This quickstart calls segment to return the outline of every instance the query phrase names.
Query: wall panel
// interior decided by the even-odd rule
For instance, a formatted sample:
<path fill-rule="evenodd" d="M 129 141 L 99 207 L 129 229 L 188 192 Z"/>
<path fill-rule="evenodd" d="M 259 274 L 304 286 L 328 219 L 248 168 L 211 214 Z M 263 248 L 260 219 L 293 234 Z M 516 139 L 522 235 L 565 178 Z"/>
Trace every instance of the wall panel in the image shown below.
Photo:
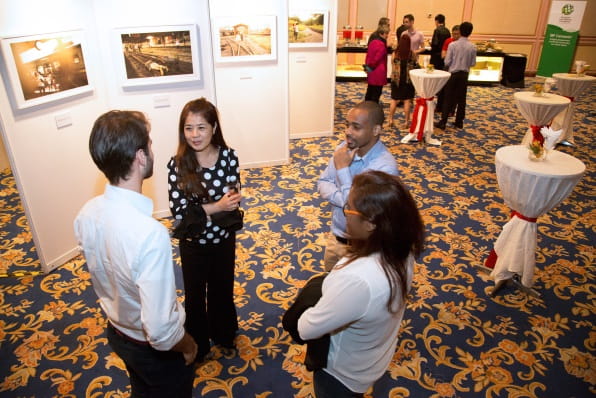
<path fill-rule="evenodd" d="M 541 0 L 501 0 L 497 2 L 490 0 L 475 0 L 473 4 L 471 21 L 474 25 L 474 33 L 479 34 L 501 34 L 524 35 L 533 35 L 536 30 Z"/>
<path fill-rule="evenodd" d="M 401 1 L 397 1 L 396 7 L 394 15 L 397 27 L 399 26 L 405 14 L 412 14 L 415 18 L 415 25 L 416 29 L 424 31 L 425 37 L 432 38 L 432 32 L 435 28 L 434 19 L 435 15 L 440 13 L 446 16 L 446 26 L 451 30 L 452 25 L 459 24 L 462 20 L 464 4 L 464 0 L 451 0 L 447 2 L 443 0 L 405 0 Z"/>

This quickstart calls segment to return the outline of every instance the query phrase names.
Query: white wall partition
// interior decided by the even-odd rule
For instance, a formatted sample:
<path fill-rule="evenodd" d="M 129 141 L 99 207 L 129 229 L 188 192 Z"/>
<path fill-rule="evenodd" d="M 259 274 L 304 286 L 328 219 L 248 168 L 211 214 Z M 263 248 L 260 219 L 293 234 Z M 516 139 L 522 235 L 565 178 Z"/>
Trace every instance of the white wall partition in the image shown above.
<path fill-rule="evenodd" d="M 277 34 L 273 42 L 276 59 L 260 60 L 256 57 L 239 57 L 235 61 L 229 57 L 217 57 L 222 59 L 214 64 L 217 105 L 221 116 L 224 133 L 227 143 L 238 151 L 241 167 L 269 166 L 289 163 L 288 91 L 288 73 L 287 2 L 275 0 L 211 0 L 210 5 L 210 17 L 213 25 L 219 25 L 223 17 L 231 17 L 240 24 L 251 21 L 251 17 L 274 16 Z M 214 51 L 222 51 L 219 42 L 214 44 Z"/>
<path fill-rule="evenodd" d="M 333 135 L 334 129 L 335 75 L 336 71 L 337 13 L 337 0 L 290 0 L 290 14 L 293 10 L 318 11 L 328 11 L 327 47 L 297 48 L 290 48 L 289 57 L 289 84 L 290 138 L 298 138 Z"/>
<path fill-rule="evenodd" d="M 94 91 L 80 96 L 17 111 L 7 95 L 9 88 L 6 84 L 6 64 L 9 60 L 3 59 L 0 87 L 0 118 L 2 122 L 0 129 L 3 133 L 12 168 L 42 265 L 46 271 L 64 262 L 76 254 L 76 244 L 72 230 L 72 222 L 81 204 L 96 192 L 97 173 L 89 158 L 87 144 L 90 129 L 95 119 L 107 106 L 107 98 L 102 79 L 99 75 L 101 70 L 99 51 L 88 45 L 86 55 L 87 74 Z M 88 40 L 96 34 L 91 1 L 64 0 L 55 2 L 19 1 L 2 0 L 0 10 L 0 37 L 7 37 L 83 29 Z M 56 121 L 71 118 L 67 126 L 59 128 Z"/>
<path fill-rule="evenodd" d="M 75 216 L 85 201 L 102 192 L 105 180 L 90 159 L 88 148 L 88 137 L 93 123 L 98 116 L 110 109 L 133 109 L 145 112 L 151 121 L 155 168 L 154 177 L 145 184 L 144 193 L 153 198 L 157 215 L 168 215 L 166 175 L 166 162 L 176 149 L 178 116 L 183 104 L 191 99 L 203 96 L 215 101 L 207 0 L 176 0 L 175 4 L 152 0 L 55 0 L 51 2 L 0 0 L 0 37 L 4 38 L 82 29 L 86 39 L 85 60 L 88 78 L 93 88 L 91 92 L 25 109 L 17 109 L 8 94 L 6 63 L 10 61 L 3 58 L 0 67 L 0 127 L 43 269 L 49 271 L 77 254 L 77 245 L 73 235 L 72 224 Z M 115 65 L 119 49 L 114 47 L 114 28 L 140 26 L 158 26 L 194 23 L 199 31 L 201 80 L 197 82 L 123 90 Z"/>

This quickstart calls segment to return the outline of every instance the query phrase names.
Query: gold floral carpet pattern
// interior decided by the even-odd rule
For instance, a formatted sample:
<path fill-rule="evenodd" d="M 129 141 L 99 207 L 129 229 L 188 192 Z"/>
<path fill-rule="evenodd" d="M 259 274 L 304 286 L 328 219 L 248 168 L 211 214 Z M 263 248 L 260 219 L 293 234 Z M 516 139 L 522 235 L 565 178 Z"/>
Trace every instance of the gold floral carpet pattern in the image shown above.
<path fill-rule="evenodd" d="M 418 202 L 427 225 L 427 248 L 417 266 L 412 294 L 405 314 L 395 355 L 388 371 L 365 397 L 587 397 L 596 394 L 596 334 L 595 235 L 596 229 L 594 153 L 595 100 L 593 89 L 577 102 L 576 148 L 558 147 L 582 160 L 587 166 L 586 174 L 564 203 L 538 219 L 535 286 L 542 296 L 536 299 L 506 286 L 494 299 L 489 296 L 493 284 L 488 275 L 478 270 L 510 214 L 498 189 L 494 168 L 494 152 L 501 146 L 519 143 L 528 125 L 512 102 L 514 88 L 473 86 L 469 88 L 468 115 L 463 130 L 448 129 L 435 135 L 444 141 L 441 147 L 399 143 L 401 135 L 388 130 L 382 138 L 398 161 L 402 177 Z M 195 397 L 313 397 L 311 373 L 302 366 L 306 347 L 295 344 L 281 326 L 281 317 L 307 279 L 322 270 L 323 239 L 329 228 L 330 209 L 316 192 L 316 181 L 335 147 L 343 138 L 343 120 L 348 109 L 364 95 L 365 83 L 337 83 L 336 133 L 333 137 L 292 140 L 290 165 L 242 171 L 246 228 L 238 235 L 235 297 L 240 323 L 236 355 L 225 356 L 216 349 L 214 359 L 196 369 Z M 109 349 L 105 335 L 106 320 L 97 303 L 83 258 L 76 258 L 48 275 L 15 277 L 15 271 L 37 270 L 39 266 L 11 174 L 3 173 L 0 193 L 2 250 L 0 270 L 10 276 L 0 279 L 0 397 L 130 397 L 130 386 L 121 360 Z M 183 300 L 179 257 L 173 240 L 179 296 Z M 171 219 L 162 221 L 171 228 Z"/>

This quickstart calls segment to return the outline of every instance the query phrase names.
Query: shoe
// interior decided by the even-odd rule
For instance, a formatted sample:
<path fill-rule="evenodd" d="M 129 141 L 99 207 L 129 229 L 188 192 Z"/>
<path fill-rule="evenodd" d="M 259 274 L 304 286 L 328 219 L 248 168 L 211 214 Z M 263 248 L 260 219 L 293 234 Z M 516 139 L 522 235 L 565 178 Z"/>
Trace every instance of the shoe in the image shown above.
<path fill-rule="evenodd" d="M 459 129 L 463 129 L 463 122 L 457 123 L 459 122 L 455 122 L 454 124 L 453 122 L 453 126 Z"/>
<path fill-rule="evenodd" d="M 205 363 L 213 359 L 215 354 L 211 351 L 210 351 L 203 355 L 201 355 L 197 354 L 197 355 L 194 362 L 194 367 L 196 368 L 201 366 Z"/>
<path fill-rule="evenodd" d="M 446 128 L 446 124 L 442 122 L 436 122 L 434 125 L 434 127 L 438 128 L 442 130 L 445 130 Z"/>

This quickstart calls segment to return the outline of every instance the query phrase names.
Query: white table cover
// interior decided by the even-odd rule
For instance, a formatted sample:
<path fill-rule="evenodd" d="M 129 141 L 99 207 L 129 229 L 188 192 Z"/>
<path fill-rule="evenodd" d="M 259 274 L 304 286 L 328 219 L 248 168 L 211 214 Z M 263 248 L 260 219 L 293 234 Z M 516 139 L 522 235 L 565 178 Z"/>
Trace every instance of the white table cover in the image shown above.
<path fill-rule="evenodd" d="M 570 155 L 555 150 L 549 151 L 545 161 L 533 161 L 528 158 L 528 150 L 523 144 L 498 148 L 495 158 L 497 180 L 506 204 L 512 209 L 529 218 L 536 218 L 546 213 L 563 201 L 571 192 L 582 176 L 585 170 L 584 163 Z M 515 273 L 521 275 L 521 281 L 524 286 L 531 287 L 533 282 L 537 236 L 537 226 L 535 222 L 531 222 L 513 216 L 505 225 L 494 246 L 495 251 L 498 257 L 491 275 L 497 283 L 502 280 L 510 279 Z"/>
<path fill-rule="evenodd" d="M 529 122 L 530 126 L 543 126 L 548 125 L 557 114 L 568 107 L 571 101 L 567 98 L 563 96 L 550 93 L 544 94 L 541 96 L 536 96 L 534 92 L 526 91 L 514 92 L 514 98 L 517 106 L 520 112 L 524 117 Z M 532 131 L 530 127 L 522 140 L 522 144 L 527 146 L 532 141 Z"/>
<path fill-rule="evenodd" d="M 439 92 L 447 82 L 451 74 L 449 72 L 441 70 L 435 70 L 429 74 L 425 69 L 414 69 L 409 72 L 411 80 L 416 92 L 421 99 L 426 101 L 427 110 L 425 119 L 421 119 L 423 114 L 421 105 L 416 103 L 413 115 L 416 115 L 416 109 L 421 108 L 416 118 L 412 118 L 413 133 L 408 134 L 401 141 L 405 143 L 417 137 L 417 133 L 421 125 L 423 125 L 424 136 L 428 143 L 436 145 L 440 145 L 440 141 L 431 138 L 434 128 L 434 120 L 435 102 L 432 98 Z"/>
<path fill-rule="evenodd" d="M 574 141 L 573 126 L 573 119 L 575 111 L 575 103 L 582 93 L 596 81 L 596 77 L 586 75 L 582 76 L 578 76 L 577 74 L 563 73 L 556 73 L 551 76 L 556 79 L 558 91 L 562 96 L 570 97 L 571 103 L 568 108 L 559 113 L 553 120 L 552 125 L 553 129 L 556 130 L 563 129 L 563 133 L 558 141 L 567 141 L 573 143 Z"/>

